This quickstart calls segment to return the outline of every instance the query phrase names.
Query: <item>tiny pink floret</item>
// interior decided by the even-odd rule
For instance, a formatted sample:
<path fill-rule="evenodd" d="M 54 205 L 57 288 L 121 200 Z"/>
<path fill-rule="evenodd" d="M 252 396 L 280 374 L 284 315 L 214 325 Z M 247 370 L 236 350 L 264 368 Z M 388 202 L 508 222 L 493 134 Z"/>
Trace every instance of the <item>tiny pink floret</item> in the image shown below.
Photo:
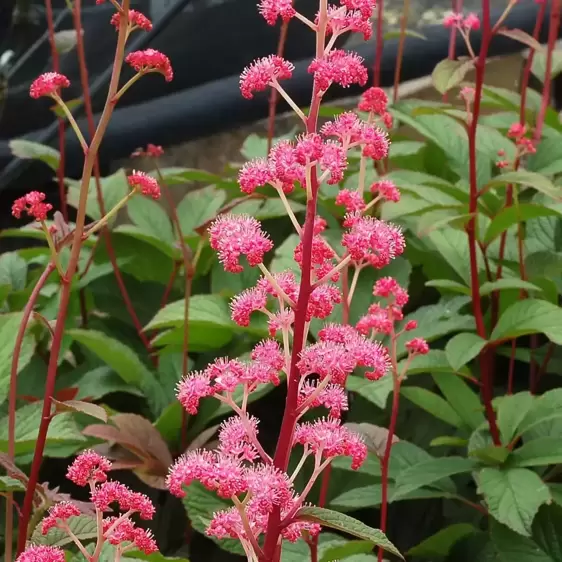
<path fill-rule="evenodd" d="M 33 81 L 30 87 L 30 96 L 35 99 L 44 96 L 58 95 L 61 88 L 66 88 L 70 86 L 70 82 L 67 77 L 59 73 L 53 72 L 49 72 L 41 75 Z"/>
<path fill-rule="evenodd" d="M 129 185 L 133 190 L 138 189 L 140 190 L 142 194 L 156 200 L 160 197 L 160 188 L 156 179 L 146 173 L 139 171 L 133 171 L 133 173 L 127 177 Z"/>

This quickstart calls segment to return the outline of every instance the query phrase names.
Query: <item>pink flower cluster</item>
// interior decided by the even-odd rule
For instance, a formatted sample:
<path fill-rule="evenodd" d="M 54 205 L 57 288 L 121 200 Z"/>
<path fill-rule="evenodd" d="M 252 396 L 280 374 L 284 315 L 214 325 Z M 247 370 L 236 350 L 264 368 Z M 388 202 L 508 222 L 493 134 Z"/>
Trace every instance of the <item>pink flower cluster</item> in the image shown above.
<path fill-rule="evenodd" d="M 464 17 L 462 13 L 452 13 L 444 17 L 443 24 L 446 28 L 456 27 L 468 31 L 473 30 L 475 31 L 479 29 L 481 24 L 480 19 L 478 15 L 474 13 L 470 13 Z"/>
<path fill-rule="evenodd" d="M 150 48 L 142 51 L 135 51 L 130 53 L 126 56 L 125 60 L 133 69 L 139 73 L 144 74 L 151 72 L 157 72 L 163 75 L 168 83 L 173 79 L 173 71 L 170 61 L 166 55 L 156 50 Z"/>
<path fill-rule="evenodd" d="M 44 202 L 46 196 L 44 193 L 36 191 L 31 191 L 22 197 L 15 200 L 12 206 L 12 215 L 17 219 L 21 218 L 22 213 L 25 213 L 39 222 L 47 220 L 47 213 L 52 209 L 52 205 Z"/>
<path fill-rule="evenodd" d="M 79 455 L 69 467 L 66 475 L 68 479 L 77 485 L 90 487 L 90 498 L 101 520 L 100 536 L 102 541 L 115 545 L 120 553 L 136 548 L 148 555 L 158 551 L 156 543 L 150 531 L 137 527 L 129 517 L 137 512 L 142 519 L 152 519 L 155 509 L 150 499 L 145 495 L 131 490 L 121 483 L 107 479 L 107 473 L 111 468 L 111 462 L 106 458 L 91 450 L 86 450 Z M 69 520 L 82 514 L 77 504 L 65 501 L 57 503 L 51 507 L 41 523 L 41 531 L 45 536 L 52 528 L 57 528 L 67 533 L 82 551 L 83 547 L 78 538 L 71 532 Z M 17 562 L 63 562 L 65 558 L 62 550 L 57 547 L 30 546 L 18 557 Z M 115 504 L 124 514 L 117 516 L 102 517 Z"/>
<path fill-rule="evenodd" d="M 141 29 L 145 31 L 152 31 L 152 22 L 145 15 L 138 11 L 131 8 L 128 13 L 128 23 L 132 30 L 137 29 Z M 124 13 L 116 12 L 111 18 L 110 22 L 118 31 L 121 19 L 124 17 Z"/>
<path fill-rule="evenodd" d="M 160 196 L 160 188 L 156 179 L 141 171 L 134 171 L 127 178 L 129 186 L 134 190 L 139 190 L 144 195 L 157 200 Z"/>
<path fill-rule="evenodd" d="M 536 147 L 532 139 L 526 136 L 529 131 L 527 127 L 519 122 L 514 122 L 507 131 L 507 137 L 511 139 L 515 142 L 516 149 L 515 162 L 511 162 L 505 159 L 505 150 L 501 149 L 498 153 L 499 159 L 496 163 L 496 166 L 501 169 L 510 167 L 515 165 L 523 156 L 536 153 Z"/>
<path fill-rule="evenodd" d="M 61 88 L 66 88 L 70 86 L 70 82 L 67 77 L 59 73 L 53 72 L 49 72 L 40 75 L 39 77 L 34 80 L 30 87 L 30 96 L 36 100 L 40 97 L 58 95 Z"/>

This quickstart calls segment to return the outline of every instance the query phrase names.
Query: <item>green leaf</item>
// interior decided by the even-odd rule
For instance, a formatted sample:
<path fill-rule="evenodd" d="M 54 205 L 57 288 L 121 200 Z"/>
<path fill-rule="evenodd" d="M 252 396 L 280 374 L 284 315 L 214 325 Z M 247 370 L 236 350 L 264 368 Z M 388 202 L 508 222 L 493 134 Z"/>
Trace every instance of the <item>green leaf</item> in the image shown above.
<path fill-rule="evenodd" d="M 535 472 L 522 468 L 515 468 L 504 470 L 493 468 L 485 468 L 478 474 L 478 484 L 480 493 L 484 496 L 491 515 L 498 521 L 521 535 L 530 536 L 532 522 L 541 505 L 551 500 L 551 495 L 547 487 Z"/>
<path fill-rule="evenodd" d="M 9 285 L 13 291 L 20 291 L 25 289 L 27 278 L 28 267 L 26 261 L 16 252 L 7 252 L 0 255 L 0 285 Z"/>
<path fill-rule="evenodd" d="M 491 445 L 486 447 L 470 449 L 469 456 L 478 458 L 488 465 L 496 466 L 504 464 L 510 453 L 508 448 Z"/>
<path fill-rule="evenodd" d="M 344 514 L 324 508 L 316 507 L 303 507 L 295 514 L 295 519 L 315 522 L 320 524 L 325 527 L 329 527 L 352 535 L 361 539 L 366 540 L 403 559 L 403 557 L 393 544 L 389 541 L 383 532 L 368 526 L 358 520 Z"/>
<path fill-rule="evenodd" d="M 0 476 L 0 492 L 25 492 L 26 488 L 23 483 L 16 479 L 12 478 L 8 476 Z"/>
<path fill-rule="evenodd" d="M 451 406 L 440 396 L 424 388 L 418 387 L 403 387 L 400 393 L 416 405 L 429 413 L 435 417 L 454 427 L 462 427 L 463 421 Z"/>
<path fill-rule="evenodd" d="M 147 554 L 139 550 L 133 549 L 122 554 L 123 558 L 130 558 L 138 560 L 143 560 L 147 562 L 190 562 L 187 558 L 182 557 L 170 556 L 165 556 L 159 552 L 155 552 L 150 554 Z"/>
<path fill-rule="evenodd" d="M 534 439 L 527 441 L 519 448 L 514 451 L 511 456 L 511 460 L 515 466 L 522 467 L 544 466 L 554 464 L 562 464 L 562 439 L 559 435 Z"/>
<path fill-rule="evenodd" d="M 192 526 L 195 530 L 204 535 L 207 527 L 211 520 L 214 512 L 231 508 L 233 504 L 220 498 L 213 492 L 207 490 L 198 482 L 193 482 L 186 490 L 186 495 L 182 501 Z M 219 540 L 213 537 L 210 537 L 219 547 L 229 552 L 240 555 L 244 554 L 240 541 L 236 539 Z"/>
<path fill-rule="evenodd" d="M 349 376 L 346 385 L 347 390 L 356 392 L 370 402 L 382 409 L 386 407 L 387 400 L 389 395 L 392 391 L 392 377 L 384 377 L 375 384 L 363 377 L 353 376 Z"/>
<path fill-rule="evenodd" d="M 560 420 L 562 417 L 562 388 L 558 388 L 547 392 L 541 396 L 535 398 L 532 406 L 528 411 L 524 418 L 518 426 L 518 434 L 526 435 L 540 427 L 540 425 L 553 420 Z"/>
<path fill-rule="evenodd" d="M 0 406 L 7 399 L 10 383 L 10 377 L 12 362 L 16 340 L 19 328 L 23 319 L 23 313 L 10 314 L 0 315 Z M 26 333 L 23 339 L 18 364 L 18 374 L 30 363 L 35 347 L 35 341 L 33 337 L 30 333 Z"/>
<path fill-rule="evenodd" d="M 180 255 L 179 251 L 170 243 L 153 234 L 149 233 L 134 225 L 128 224 L 122 224 L 115 228 L 114 233 L 127 236 L 148 244 L 155 248 L 163 254 L 173 260 L 177 259 Z"/>
<path fill-rule="evenodd" d="M 518 301 L 511 305 L 501 316 L 490 337 L 491 341 L 500 341 L 513 339 L 525 335 L 536 333 L 543 333 L 552 341 L 558 345 L 562 344 L 562 308 L 543 300 L 527 299 L 522 301 Z"/>
<path fill-rule="evenodd" d="M 562 196 L 562 188 L 554 185 L 550 180 L 543 175 L 525 170 L 518 170 L 500 174 L 495 177 L 488 183 L 486 187 L 496 187 L 502 185 L 514 184 L 526 187 L 531 187 L 544 194 L 555 199 L 560 199 Z"/>
<path fill-rule="evenodd" d="M 177 212 L 184 236 L 193 235 L 195 229 L 201 226 L 214 218 L 226 199 L 226 194 L 223 190 L 218 190 L 213 186 L 192 191 L 187 194 L 177 206 Z"/>
<path fill-rule="evenodd" d="M 427 37 L 415 30 L 406 29 L 402 31 L 401 30 L 389 31 L 384 34 L 384 39 L 385 41 L 393 39 L 397 39 L 401 37 L 403 32 L 405 37 L 410 37 L 420 39 L 427 40 Z"/>
<path fill-rule="evenodd" d="M 42 161 L 48 165 L 53 171 L 57 171 L 59 165 L 60 157 L 59 151 L 49 146 L 34 142 L 22 139 L 14 139 L 9 142 L 9 145 L 13 155 L 18 158 L 25 159 L 33 159 Z"/>
<path fill-rule="evenodd" d="M 153 412 L 159 413 L 166 404 L 166 398 L 153 373 L 148 369 L 131 348 L 99 331 L 75 329 L 67 332 L 73 339 L 86 347 L 109 366 L 126 382 L 142 390 L 150 404 Z"/>
<path fill-rule="evenodd" d="M 471 293 L 470 288 L 463 284 L 452 280 L 446 279 L 439 279 L 435 280 L 430 280 L 426 282 L 426 286 L 430 287 L 434 287 L 440 289 L 447 289 L 454 292 L 466 295 L 470 295 Z"/>
<path fill-rule="evenodd" d="M 159 180 L 161 175 L 166 185 L 170 186 L 175 185 L 179 185 L 191 182 L 205 182 L 209 184 L 215 183 L 221 180 L 221 177 L 203 170 L 177 167 L 169 167 L 167 168 L 162 168 L 159 173 L 155 171 L 149 174 Z"/>
<path fill-rule="evenodd" d="M 518 289 L 528 291 L 537 291 L 542 292 L 542 288 L 535 284 L 515 278 L 502 278 L 492 282 L 483 283 L 480 287 L 480 295 L 485 296 L 495 291 L 502 290 Z"/>
<path fill-rule="evenodd" d="M 473 471 L 478 467 L 478 463 L 473 460 L 456 456 L 436 458 L 421 463 L 398 474 L 395 481 L 396 486 L 394 497 L 402 496 L 418 488 L 432 485 L 444 478 L 454 475 Z"/>
<path fill-rule="evenodd" d="M 373 546 L 370 541 L 362 540 L 356 540 L 352 541 L 348 541 L 343 544 L 327 548 L 320 559 L 320 562 L 329 562 L 341 560 L 357 554 L 368 553 L 373 550 Z"/>
<path fill-rule="evenodd" d="M 557 135 L 549 138 L 543 138 L 536 148 L 536 153 L 528 156 L 527 166 L 529 170 L 545 175 L 553 175 L 562 172 L 562 147 L 560 141 L 560 137 Z"/>
<path fill-rule="evenodd" d="M 168 215 L 161 206 L 157 202 L 146 197 L 140 197 L 136 196 L 127 204 L 127 212 L 133 223 L 145 233 L 161 240 L 171 245 L 175 244 L 175 239 L 170 220 Z"/>
<path fill-rule="evenodd" d="M 475 429 L 479 427 L 485 420 L 482 410 L 482 406 L 478 396 L 460 377 L 450 374 L 436 373 L 432 373 L 433 379 L 448 402 L 459 415 L 468 428 Z"/>
<path fill-rule="evenodd" d="M 554 216 L 560 218 L 562 215 L 558 210 L 544 206 L 528 203 L 524 203 L 515 205 L 502 209 L 493 219 L 490 223 L 484 236 L 483 242 L 489 245 L 492 241 L 514 225 L 536 218 Z"/>
<path fill-rule="evenodd" d="M 462 539 L 478 531 L 473 525 L 465 523 L 457 523 L 449 526 L 439 531 L 412 548 L 407 553 L 408 555 L 433 560 L 436 558 L 445 558 L 456 543 Z"/>
<path fill-rule="evenodd" d="M 67 519 L 68 526 L 74 535 L 82 542 L 96 539 L 97 535 L 97 523 L 94 517 L 86 515 L 74 516 Z M 57 528 L 53 528 L 45 535 L 41 534 L 40 526 L 38 526 L 32 536 L 32 542 L 36 544 L 62 547 L 73 543 L 73 541 L 64 530 Z"/>
<path fill-rule="evenodd" d="M 121 169 L 111 175 L 101 179 L 101 188 L 106 210 L 113 209 L 130 191 L 125 170 Z M 95 220 L 99 220 L 101 217 L 97 195 L 96 182 L 94 177 L 89 182 L 86 212 L 88 216 Z M 78 207 L 80 192 L 80 181 L 66 179 L 68 186 L 68 203 L 76 208 Z"/>
<path fill-rule="evenodd" d="M 467 447 L 467 440 L 463 438 L 454 436 L 440 436 L 431 440 L 429 445 L 432 447 L 442 446 L 453 447 Z"/>
<path fill-rule="evenodd" d="M 453 369 L 457 371 L 477 356 L 488 342 L 476 334 L 466 332 L 457 334 L 446 343 L 445 352 L 448 360 Z"/>
<path fill-rule="evenodd" d="M 432 73 L 432 81 L 435 88 L 440 94 L 445 94 L 448 90 L 461 84 L 467 73 L 474 65 L 473 60 L 456 60 L 444 59 L 436 65 Z"/>
<path fill-rule="evenodd" d="M 237 327 L 231 319 L 228 307 L 224 299 L 216 295 L 203 295 L 192 295 L 189 305 L 189 347 L 192 352 L 221 348 L 230 342 Z M 144 330 L 174 328 L 173 332 L 166 332 L 154 340 L 154 345 L 177 342 L 181 344 L 183 340 L 184 318 L 184 299 L 169 304 L 159 311 L 147 325 Z"/>
<path fill-rule="evenodd" d="M 511 395 L 502 397 L 497 408 L 497 422 L 503 444 L 509 444 L 518 433 L 518 428 L 533 405 L 534 397 L 528 392 L 522 392 Z"/>
<path fill-rule="evenodd" d="M 510 29 L 502 28 L 497 31 L 498 35 L 502 35 L 515 40 L 535 50 L 536 54 L 544 51 L 543 46 L 535 39 L 532 36 L 520 29 Z"/>
<path fill-rule="evenodd" d="M 542 551 L 532 539 L 521 535 L 513 531 L 504 525 L 491 520 L 491 537 L 497 553 L 496 560 L 500 562 L 555 562 L 555 560 Z"/>
<path fill-rule="evenodd" d="M 455 373 L 456 371 L 451 366 L 444 351 L 439 349 L 430 349 L 429 353 L 424 355 L 417 355 L 410 360 L 406 358 L 402 360 L 398 363 L 399 371 L 409 363 L 407 373 L 409 375 L 414 375 L 424 373 L 433 373 L 437 372 L 446 373 Z M 468 368 L 464 367 L 458 370 L 458 372 L 467 375 L 470 374 Z"/>
<path fill-rule="evenodd" d="M 546 53 L 544 49 L 539 52 L 535 53 L 532 64 L 531 71 L 542 83 L 544 81 L 546 70 Z M 552 55 L 551 78 L 554 79 L 562 70 L 562 53 L 558 50 L 553 50 Z"/>
<path fill-rule="evenodd" d="M 34 452 L 41 419 L 42 402 L 35 402 L 19 408 L 16 412 L 16 455 Z M 54 417 L 49 426 L 47 437 L 47 447 L 46 452 L 48 456 L 54 456 L 55 450 L 50 446 L 82 446 L 85 440 L 71 413 L 64 413 Z M 8 447 L 8 422 L 7 417 L 0 420 L 0 451 L 6 452 Z M 65 450 L 65 457 L 70 454 Z"/>

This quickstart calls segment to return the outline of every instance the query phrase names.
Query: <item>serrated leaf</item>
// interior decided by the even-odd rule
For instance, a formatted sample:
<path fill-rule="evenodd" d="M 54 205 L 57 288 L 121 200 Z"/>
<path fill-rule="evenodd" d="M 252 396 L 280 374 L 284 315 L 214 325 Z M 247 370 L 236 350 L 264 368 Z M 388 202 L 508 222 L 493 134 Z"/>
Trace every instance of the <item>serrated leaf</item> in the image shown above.
<path fill-rule="evenodd" d="M 488 183 L 486 187 L 496 187 L 502 185 L 514 184 L 526 187 L 531 187 L 548 196 L 558 200 L 562 199 L 562 187 L 556 186 L 544 175 L 526 170 L 518 170 L 500 174 L 495 177 Z"/>
<path fill-rule="evenodd" d="M 347 390 L 356 392 L 363 397 L 383 410 L 386 405 L 389 394 L 392 392 L 392 377 L 384 377 L 375 384 L 365 378 L 356 376 L 349 376 L 346 383 Z"/>
<path fill-rule="evenodd" d="M 26 491 L 26 487 L 23 483 L 16 479 L 9 476 L 0 476 L 0 492 L 17 492 Z"/>
<path fill-rule="evenodd" d="M 146 197 L 137 197 L 132 198 L 127 207 L 127 212 L 133 223 L 145 233 L 159 239 L 171 245 L 175 244 L 175 239 L 169 216 L 157 202 Z"/>
<path fill-rule="evenodd" d="M 35 402 L 19 408 L 16 412 L 16 455 L 34 452 L 41 418 L 43 402 Z M 65 413 L 54 417 L 50 424 L 47 436 L 47 454 L 51 446 L 67 446 L 71 447 L 83 445 L 85 440 L 71 413 Z M 0 420 L 0 451 L 5 452 L 8 448 L 8 421 L 6 417 Z M 55 453 L 53 448 L 50 453 Z"/>
<path fill-rule="evenodd" d="M 535 53 L 532 64 L 531 71 L 542 83 L 544 81 L 546 70 L 546 53 L 543 48 L 542 52 Z M 552 80 L 562 72 L 562 53 L 556 48 L 551 54 L 552 58 L 552 62 L 550 75 Z"/>
<path fill-rule="evenodd" d="M 59 151 L 49 146 L 34 142 L 22 139 L 14 139 L 9 142 L 9 145 L 13 155 L 18 158 L 40 160 L 47 164 L 53 171 L 57 171 L 59 165 L 60 157 Z"/>
<path fill-rule="evenodd" d="M 534 291 L 541 292 L 544 290 L 536 284 L 514 278 L 502 278 L 492 282 L 485 282 L 480 287 L 480 296 L 486 296 L 494 291 L 503 290 L 518 289 L 528 291 Z"/>
<path fill-rule="evenodd" d="M 410 556 L 433 560 L 436 558 L 445 558 L 449 553 L 454 545 L 459 541 L 468 536 L 477 532 L 477 529 L 472 525 L 465 523 L 457 523 L 449 526 L 437 532 L 406 552 Z"/>
<path fill-rule="evenodd" d="M 448 341 L 445 347 L 445 352 L 448 360 L 452 368 L 457 371 L 473 359 L 480 353 L 487 343 L 483 338 L 473 333 L 464 332 L 456 335 Z"/>
<path fill-rule="evenodd" d="M 554 464 L 562 464 L 562 439 L 558 436 L 552 436 L 550 437 L 544 437 L 530 440 L 526 442 L 519 448 L 514 451 L 511 456 L 511 460 L 515 466 L 522 467 L 544 466 Z"/>
<path fill-rule="evenodd" d="M 543 333 L 552 341 L 558 345 L 562 344 L 562 308 L 543 300 L 527 299 L 522 301 L 518 301 L 511 305 L 500 317 L 489 339 L 496 342 L 513 339 L 521 336 L 536 333 Z"/>
<path fill-rule="evenodd" d="M 0 257 L 0 284 L 5 285 L 9 285 L 13 291 L 20 291 L 26 288 L 28 266 L 25 260 L 16 252 L 5 252 Z M 41 233 L 41 239 L 44 239 L 44 235 Z"/>
<path fill-rule="evenodd" d="M 560 218 L 562 213 L 555 209 L 530 203 L 523 203 L 502 209 L 492 220 L 488 226 L 483 241 L 485 244 L 489 244 L 504 232 L 516 224 L 540 217 L 549 217 L 551 216 Z"/>
<path fill-rule="evenodd" d="M 444 478 L 463 473 L 473 471 L 478 467 L 478 463 L 473 460 L 462 457 L 454 456 L 449 457 L 435 458 L 421 463 L 416 467 L 412 467 L 398 474 L 395 480 L 396 486 L 393 499 L 397 497 L 402 496 L 418 488 L 426 486 L 430 486 Z"/>
<path fill-rule="evenodd" d="M 534 403 L 534 397 L 528 392 L 522 392 L 512 395 L 502 397 L 497 409 L 497 422 L 501 437 L 503 443 L 507 445 L 518 433 L 518 429 L 520 424 L 524 419 Z"/>
<path fill-rule="evenodd" d="M 102 407 L 92 403 L 76 400 L 68 400 L 63 402 L 53 399 L 52 402 L 56 405 L 57 411 L 71 411 L 80 412 L 92 417 L 96 418 L 107 423 L 108 417 L 106 410 Z"/>
<path fill-rule="evenodd" d="M 150 404 L 154 413 L 158 414 L 166 404 L 166 398 L 152 371 L 148 369 L 133 350 L 121 342 L 99 331 L 76 329 L 67 332 L 73 339 L 86 347 L 109 366 L 126 382 L 142 390 Z"/>
<path fill-rule="evenodd" d="M 486 447 L 470 449 L 469 456 L 478 458 L 485 463 L 494 466 L 502 465 L 509 456 L 510 452 L 506 447 L 501 447 L 492 445 Z"/>
<path fill-rule="evenodd" d="M 403 559 L 403 557 L 393 544 L 389 541 L 383 532 L 368 526 L 358 520 L 344 514 L 324 508 L 316 507 L 303 507 L 295 514 L 295 519 L 315 522 L 325 527 L 329 527 L 352 535 L 361 539 L 366 540 Z"/>
<path fill-rule="evenodd" d="M 452 88 L 461 84 L 467 73 L 474 65 L 473 60 L 458 60 L 444 59 L 436 65 L 432 73 L 432 81 L 435 88 L 439 93 L 444 94 Z"/>
<path fill-rule="evenodd" d="M 474 429 L 478 428 L 485 420 L 482 410 L 482 406 L 478 396 L 460 377 L 450 374 L 432 373 L 432 377 L 449 403 L 469 428 Z"/>
<path fill-rule="evenodd" d="M 453 409 L 442 397 L 422 387 L 403 387 L 400 393 L 417 406 L 426 411 L 435 417 L 454 427 L 462 427 L 463 422 L 459 415 Z"/>
<path fill-rule="evenodd" d="M 84 515 L 74 516 L 67 519 L 68 526 L 72 532 L 81 542 L 85 542 L 89 540 L 93 540 L 97 538 L 97 523 L 94 517 Z M 32 537 L 32 542 L 36 544 L 62 547 L 73 543 L 72 539 L 64 530 L 57 528 L 53 528 L 45 535 L 41 534 L 40 525 L 35 531 Z"/>
<path fill-rule="evenodd" d="M 525 536 L 530 536 L 532 522 L 541 505 L 551 500 L 551 495 L 547 487 L 535 472 L 522 468 L 513 468 L 505 470 L 501 470 L 494 468 L 485 468 L 478 474 L 478 486 L 486 501 L 490 514 L 498 521 L 506 525 L 515 532 Z"/>
<path fill-rule="evenodd" d="M 193 235 L 195 229 L 201 226 L 214 218 L 226 199 L 226 192 L 218 190 L 213 186 L 189 192 L 177 206 L 177 212 L 184 236 Z"/>
<path fill-rule="evenodd" d="M 504 28 L 498 30 L 497 34 L 513 39 L 533 49 L 537 52 L 541 52 L 545 50 L 542 45 L 535 39 L 530 35 L 524 31 L 520 29 L 508 29 Z"/>

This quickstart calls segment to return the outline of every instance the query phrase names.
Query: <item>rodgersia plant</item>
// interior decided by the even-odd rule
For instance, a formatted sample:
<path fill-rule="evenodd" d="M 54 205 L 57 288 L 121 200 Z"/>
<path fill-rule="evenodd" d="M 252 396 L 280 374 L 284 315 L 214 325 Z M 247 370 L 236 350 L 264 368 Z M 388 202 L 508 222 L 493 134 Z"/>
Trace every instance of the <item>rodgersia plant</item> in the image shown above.
<path fill-rule="evenodd" d="M 283 540 L 294 541 L 303 538 L 313 546 L 322 525 L 333 526 L 328 511 L 309 506 L 311 489 L 335 457 L 349 457 L 352 469 L 360 468 L 368 453 L 362 437 L 341 423 L 341 414 L 347 409 L 346 378 L 358 368 L 374 384 L 387 375 L 395 378 L 397 385 L 406 373 L 397 371 L 397 335 L 416 326 L 411 322 L 400 328 L 402 309 L 409 297 L 393 278 L 380 278 L 372 293 L 382 301 L 372 305 L 356 326 L 349 325 L 349 310 L 360 273 L 367 268 L 382 269 L 403 252 L 406 245 L 401 230 L 372 214 L 381 200 L 398 201 L 399 191 L 390 180 L 366 185 L 366 169 L 388 156 L 389 140 L 386 128 L 392 121 L 386 110 L 387 96 L 378 87 L 366 91 L 358 107 L 368 115 L 365 121 L 354 112 L 346 112 L 320 127 L 317 119 L 323 96 L 331 86 L 365 85 L 368 72 L 357 54 L 333 48 L 338 35 L 348 31 L 365 32 L 375 4 L 374 0 L 344 0 L 337 6 L 321 0 L 315 22 L 296 12 L 290 1 L 263 0 L 258 7 L 268 23 L 296 18 L 316 33 L 316 57 L 308 68 L 314 79 L 310 110 L 305 116 L 281 85 L 292 76 L 293 64 L 276 55 L 254 61 L 241 75 L 240 86 L 243 97 L 252 98 L 254 93 L 274 87 L 302 121 L 304 132 L 291 141 L 283 140 L 274 145 L 267 157 L 247 162 L 239 172 L 240 189 L 250 195 L 258 188 L 269 185 L 276 190 L 300 239 L 294 253 L 295 269 L 272 274 L 264 261 L 274 245 L 255 217 L 241 214 L 221 214 L 208 228 L 210 242 L 226 272 L 241 273 L 244 259 L 263 274 L 256 284 L 233 298 L 231 305 L 232 319 L 241 326 L 248 326 L 252 314 L 266 315 L 270 338 L 256 345 L 248 362 L 221 357 L 202 370 L 189 373 L 178 385 L 178 399 L 189 414 L 197 414 L 201 398 L 212 397 L 231 407 L 236 414 L 221 425 L 217 450 L 195 450 L 179 458 L 170 470 L 167 483 L 171 492 L 180 497 L 190 493 L 189 486 L 194 480 L 232 502 L 232 508 L 214 514 L 206 533 L 219 539 L 239 538 L 249 561 L 279 561 Z M 287 395 L 277 446 L 271 456 L 259 440 L 259 420 L 248 413 L 249 396 L 263 383 L 279 384 L 286 377 Z M 360 153 L 359 185 L 340 192 L 336 202 L 346 210 L 340 253 L 327 242 L 327 223 L 318 213 L 317 203 L 321 185 L 342 182 L 350 153 Z M 306 211 L 304 225 L 297 220 L 285 196 L 297 189 L 306 193 Z M 326 322 L 312 342 L 311 321 L 327 319 L 337 306 L 342 308 L 342 323 Z M 418 337 L 405 344 L 410 356 L 428 353 L 428 345 Z M 328 411 L 328 416 L 304 422 L 303 416 L 318 406 Z M 367 538 L 396 553 L 384 536 L 373 531 Z M 303 489 L 294 487 L 301 470 L 310 473 Z M 287 471 L 292 453 L 300 457 L 293 471 Z M 390 351 L 378 338 L 390 335 Z M 340 523 L 340 527 L 353 533 L 353 526 Z M 386 471 L 392 439 L 389 434 Z"/>

